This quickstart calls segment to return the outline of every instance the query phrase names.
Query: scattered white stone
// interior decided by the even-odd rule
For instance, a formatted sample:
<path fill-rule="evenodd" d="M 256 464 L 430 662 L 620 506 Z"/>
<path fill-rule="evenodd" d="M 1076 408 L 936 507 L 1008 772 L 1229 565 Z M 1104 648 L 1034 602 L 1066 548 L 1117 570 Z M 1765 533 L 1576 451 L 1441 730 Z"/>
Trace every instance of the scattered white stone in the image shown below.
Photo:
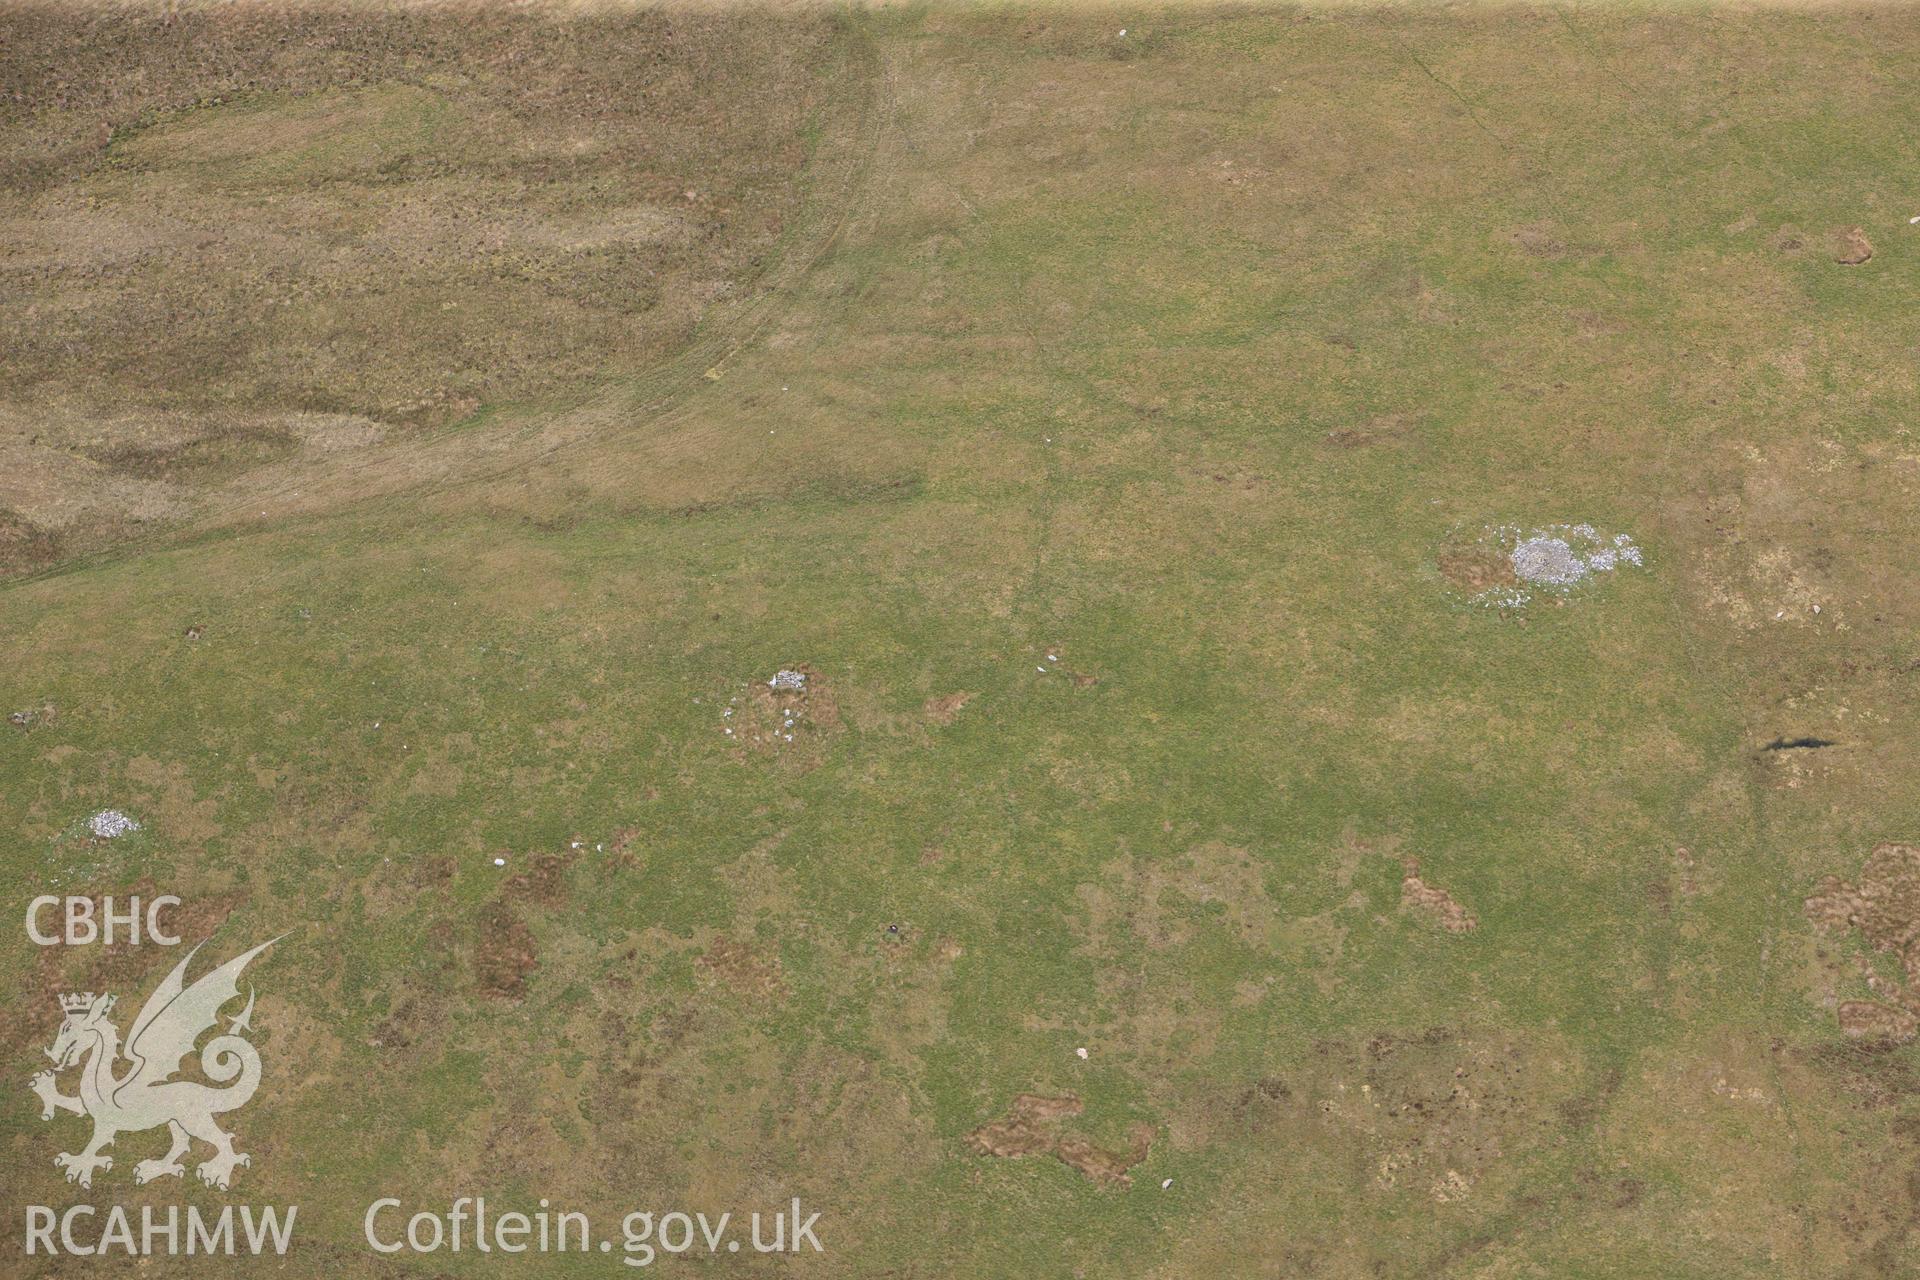
<path fill-rule="evenodd" d="M 139 831 L 142 825 L 119 810 L 107 809 L 95 813 L 89 820 L 89 828 L 93 836 L 100 839 L 112 839 Z"/>
<path fill-rule="evenodd" d="M 770 687 L 776 690 L 799 690 L 805 687 L 806 679 L 805 673 L 787 669 L 782 669 L 768 682 Z"/>
<path fill-rule="evenodd" d="M 496 867 L 504 867 L 506 864 L 506 859 L 503 857 L 494 857 L 493 862 Z"/>
<path fill-rule="evenodd" d="M 1087 1048 L 1083 1047 L 1078 1047 L 1075 1052 L 1077 1057 L 1083 1060 L 1087 1059 L 1089 1055 Z"/>
<path fill-rule="evenodd" d="M 1169 1189 L 1173 1183 L 1173 1179 L 1170 1177 L 1163 1180 L 1161 1187 L 1162 1190 Z"/>

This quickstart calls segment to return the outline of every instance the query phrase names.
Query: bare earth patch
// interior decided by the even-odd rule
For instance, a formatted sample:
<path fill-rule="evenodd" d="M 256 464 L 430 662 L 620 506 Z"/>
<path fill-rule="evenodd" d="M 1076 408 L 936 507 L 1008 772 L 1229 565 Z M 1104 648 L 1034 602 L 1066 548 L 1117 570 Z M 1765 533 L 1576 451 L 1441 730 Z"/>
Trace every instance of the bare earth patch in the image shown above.
<path fill-rule="evenodd" d="M 816 767 L 824 758 L 830 742 L 842 729 L 837 699 L 828 684 L 813 667 L 799 665 L 783 669 L 774 678 L 751 681 L 720 709 L 720 731 L 735 758 L 773 757 L 792 761 L 804 768 Z M 781 676 L 799 676 L 799 683 L 781 680 Z"/>
<path fill-rule="evenodd" d="M 1417 425 L 1415 419 L 1405 414 L 1387 414 L 1377 416 L 1365 422 L 1331 429 L 1323 438 L 1323 444 L 1331 448 L 1344 450 L 1365 448 L 1401 442 L 1414 434 Z"/>
<path fill-rule="evenodd" d="M 1844 265 L 1861 265 L 1873 258 L 1874 249 L 1861 227 L 1856 226 L 1837 231 L 1835 235 L 1834 262 Z"/>
<path fill-rule="evenodd" d="M 1023 1094 L 1016 1097 L 1006 1116 L 971 1131 L 966 1142 L 977 1153 L 1007 1158 L 1018 1158 L 1030 1155 L 1051 1155 L 1097 1183 L 1124 1187 L 1132 1184 L 1128 1171 L 1148 1156 L 1154 1129 L 1142 1121 L 1131 1128 L 1128 1148 L 1118 1152 L 1102 1149 L 1083 1136 L 1061 1132 L 1061 1121 L 1079 1116 L 1084 1110 L 1081 1100 L 1071 1095 L 1057 1097 Z"/>
<path fill-rule="evenodd" d="M 969 692 L 961 691 L 946 695 L 927 699 L 923 708 L 924 715 L 930 722 L 941 725 L 951 724 L 967 703 L 975 696 Z"/>
<path fill-rule="evenodd" d="M 1856 884 L 1827 876 L 1803 905 L 1806 916 L 1822 934 L 1843 936 L 1855 930 L 1873 951 L 1894 956 L 1900 962 L 1904 982 L 1892 982 L 1877 974 L 1862 957 L 1855 957 L 1855 971 L 1879 1001 L 1855 1000 L 1841 1002 L 1835 1011 L 1842 1029 L 1849 1037 L 1889 1040 L 1898 1043 L 1910 1042 L 1920 1030 L 1920 995 L 1915 994 L 1916 978 L 1920 976 L 1920 847 L 1886 841 L 1872 849 Z"/>
<path fill-rule="evenodd" d="M 1375 1193 L 1410 1193 L 1445 1203 L 1467 1199 L 1510 1158 L 1583 1115 L 1574 1072 L 1521 1040 L 1434 1028 L 1413 1035 L 1381 1034 L 1360 1045 L 1325 1043 L 1317 1047 L 1311 1079 L 1298 1082 L 1291 1092 L 1312 1111 L 1322 1129 L 1343 1147 L 1357 1146 L 1365 1157 Z"/>
<path fill-rule="evenodd" d="M 651 370 L 683 350 L 713 311 L 752 290 L 794 217 L 833 29 L 822 17 L 791 13 L 424 5 L 387 8 L 211 5 L 174 6 L 26 6 L 9 13 L 0 49 L 0 168 L 10 175 L 0 205 L 0 350 L 0 576 L 27 571 L 189 513 L 240 475 L 351 444 L 463 422 L 484 407 L 576 393 L 604 378 Z M 5 537 L 7 511 L 48 536 Z"/>
<path fill-rule="evenodd" d="M 1066 646 L 1056 644 L 1045 647 L 1043 663 L 1040 668 L 1042 673 L 1065 676 L 1076 688 L 1088 688 L 1098 684 L 1100 679 L 1097 675 L 1075 669 L 1067 664 L 1067 659 L 1063 656 L 1067 651 Z"/>
<path fill-rule="evenodd" d="M 1509 242 L 1527 256 L 1548 259 L 1556 259 L 1566 255 L 1567 245 L 1554 234 L 1549 224 L 1542 222 L 1536 222 L 1516 229 L 1507 236 Z"/>
<path fill-rule="evenodd" d="M 1422 879 L 1417 860 L 1409 858 L 1404 864 L 1405 872 L 1402 884 L 1402 900 L 1404 905 L 1436 922 L 1445 930 L 1452 933 L 1464 933 L 1474 930 L 1478 923 L 1476 914 L 1453 899 L 1449 892 Z"/>
<path fill-rule="evenodd" d="M 1442 576 L 1455 588 L 1474 596 L 1496 589 L 1518 589 L 1519 582 L 1514 572 L 1510 556 L 1493 547 L 1481 545 L 1447 546 L 1438 553 L 1437 564 Z"/>

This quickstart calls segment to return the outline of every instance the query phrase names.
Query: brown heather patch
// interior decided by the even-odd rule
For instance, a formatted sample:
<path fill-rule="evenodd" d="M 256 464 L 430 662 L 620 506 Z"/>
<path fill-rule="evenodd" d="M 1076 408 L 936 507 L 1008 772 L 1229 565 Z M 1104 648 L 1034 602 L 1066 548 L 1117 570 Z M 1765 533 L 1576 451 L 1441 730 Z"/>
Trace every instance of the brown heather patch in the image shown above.
<path fill-rule="evenodd" d="M 450 1005 L 463 985 L 457 927 L 452 919 L 441 916 L 426 926 L 421 936 L 420 963 L 399 976 L 388 993 L 388 1013 L 370 1030 L 368 1046 L 393 1054 L 416 1049 L 425 1054 L 441 1043 Z"/>
<path fill-rule="evenodd" d="M 1907 1009 L 1872 1001 L 1852 1000 L 1842 1002 L 1836 1010 L 1837 1022 L 1844 1034 L 1854 1039 L 1877 1039 L 1897 1043 L 1910 1042 L 1920 1030 L 1920 1018 Z"/>
<path fill-rule="evenodd" d="M 539 965 L 537 944 L 531 932 L 503 901 L 495 901 L 483 911 L 478 922 L 478 934 L 472 955 L 473 977 L 481 993 L 489 997 L 518 1001 L 526 996 L 531 972 Z"/>
<path fill-rule="evenodd" d="M 755 998 L 766 998 L 778 994 L 784 986 L 779 958 L 763 956 L 759 950 L 745 943 L 730 939 L 724 936 L 718 937 L 696 963 L 731 991 Z"/>
<path fill-rule="evenodd" d="M 634 849 L 641 833 L 638 827 L 629 825 L 615 829 L 606 844 L 606 857 L 601 866 L 601 874 L 606 875 L 617 869 L 631 870 L 641 866 L 641 857 Z"/>
<path fill-rule="evenodd" d="M 549 908 L 563 904 L 568 898 L 568 874 L 578 855 L 573 850 L 562 853 L 542 852 L 526 856 L 529 867 L 510 876 L 502 886 L 503 895 L 525 900 Z"/>
<path fill-rule="evenodd" d="M 0 511 L 0 577 L 31 573 L 50 565 L 61 556 L 62 540 L 57 532 L 39 527 L 11 511 Z"/>

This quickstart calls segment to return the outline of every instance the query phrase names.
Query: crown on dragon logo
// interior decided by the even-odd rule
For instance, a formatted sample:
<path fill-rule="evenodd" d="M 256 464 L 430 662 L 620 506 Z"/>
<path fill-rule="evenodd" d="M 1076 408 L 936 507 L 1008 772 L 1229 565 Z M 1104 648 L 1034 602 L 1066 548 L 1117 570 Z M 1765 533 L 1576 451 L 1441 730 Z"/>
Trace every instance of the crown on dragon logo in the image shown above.
<path fill-rule="evenodd" d="M 114 1002 L 114 996 L 108 995 L 98 997 L 92 992 L 62 994 L 58 998 L 63 1011 L 70 1014 L 84 1012 L 93 1009 L 98 999 L 100 1013 L 109 1010 Z"/>

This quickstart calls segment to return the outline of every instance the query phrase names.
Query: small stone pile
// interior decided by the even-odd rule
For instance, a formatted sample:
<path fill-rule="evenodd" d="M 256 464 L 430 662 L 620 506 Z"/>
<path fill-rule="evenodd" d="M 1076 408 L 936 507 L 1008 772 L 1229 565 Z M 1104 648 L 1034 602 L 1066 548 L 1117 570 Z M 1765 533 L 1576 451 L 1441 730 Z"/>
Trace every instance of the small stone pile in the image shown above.
<path fill-rule="evenodd" d="M 1630 536 L 1624 533 L 1607 537 L 1589 523 L 1551 525 L 1530 530 L 1510 525 L 1490 531 L 1491 540 L 1504 552 L 1511 569 L 1512 581 L 1491 587 L 1473 597 L 1475 603 L 1502 608 L 1522 607 L 1540 591 L 1563 595 L 1593 578 L 1629 566 L 1643 566 L 1643 553 Z"/>
<path fill-rule="evenodd" d="M 767 681 L 742 685 L 720 710 L 722 734 L 741 748 L 760 751 L 777 750 L 781 745 L 794 743 L 800 723 L 820 699 L 822 689 L 805 670 L 781 668 Z"/>
<path fill-rule="evenodd" d="M 120 811 L 107 808 L 92 815 L 88 822 L 89 831 L 97 839 L 108 840 L 139 831 L 142 824 Z"/>

